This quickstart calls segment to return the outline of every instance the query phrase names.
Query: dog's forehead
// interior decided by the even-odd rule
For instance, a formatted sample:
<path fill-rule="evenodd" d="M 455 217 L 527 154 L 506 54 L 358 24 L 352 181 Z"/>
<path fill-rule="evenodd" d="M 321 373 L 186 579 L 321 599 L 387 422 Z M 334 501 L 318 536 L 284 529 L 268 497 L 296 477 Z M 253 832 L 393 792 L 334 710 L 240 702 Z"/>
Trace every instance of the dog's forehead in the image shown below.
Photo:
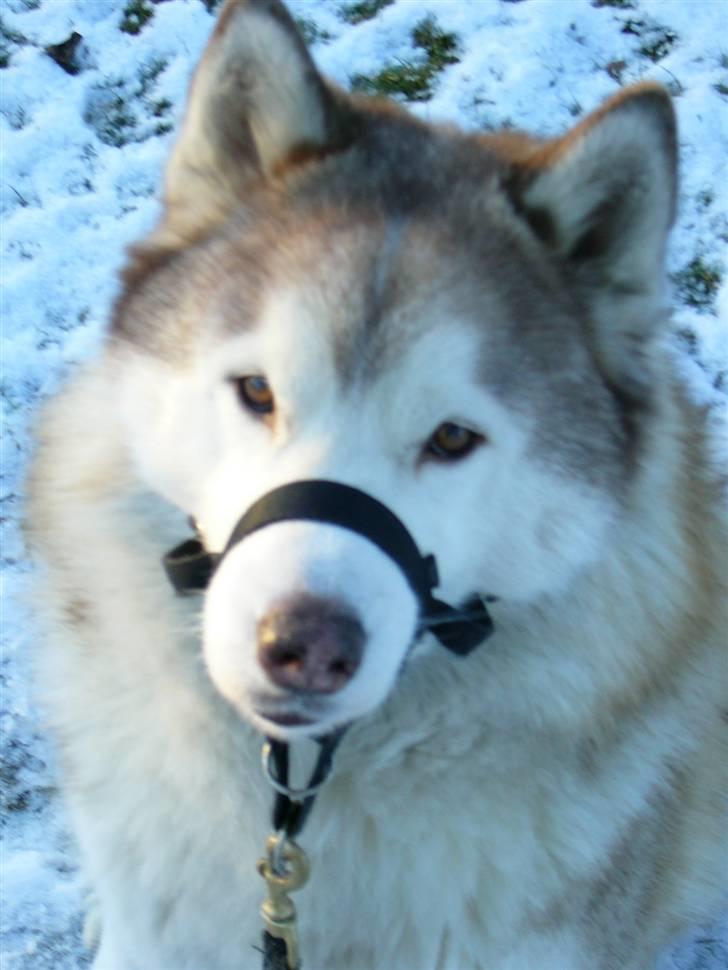
<path fill-rule="evenodd" d="M 418 345 L 435 333 L 441 338 L 428 344 L 441 347 L 458 341 L 464 334 L 478 359 L 481 380 L 507 394 L 503 373 L 512 372 L 514 361 L 527 362 L 552 374 L 555 367 L 574 367 L 573 352 L 580 348 L 578 316 L 553 278 L 551 267 L 494 191 L 491 208 L 481 199 L 465 210 L 433 201 L 433 210 L 415 214 L 372 207 L 358 215 L 345 209 L 291 227 L 271 254 L 269 294 L 280 290 L 296 293 L 293 319 L 290 310 L 279 322 L 300 339 L 324 340 L 334 360 L 335 371 L 344 387 L 403 366 Z"/>
<path fill-rule="evenodd" d="M 285 176 L 277 187 L 258 187 L 207 241 L 180 252 L 153 277 L 153 299 L 134 300 L 137 284 L 129 286 L 117 312 L 116 331 L 153 349 L 162 339 L 167 357 L 192 340 L 220 336 L 216 318 L 227 333 L 237 334 L 260 324 L 262 306 L 280 289 L 298 291 L 301 311 L 296 323 L 299 340 L 311 325 L 327 336 L 337 372 L 345 382 L 401 363 L 421 335 L 435 329 L 471 328 L 480 344 L 483 381 L 497 383 L 500 394 L 507 393 L 503 376 L 514 371 L 503 365 L 524 354 L 549 371 L 582 342 L 571 308 L 563 307 L 569 292 L 555 280 L 552 262 L 515 210 L 502 185 L 508 166 L 478 138 L 394 118 L 370 126 L 355 148 Z M 174 305 L 173 322 L 165 309 Z"/>
<path fill-rule="evenodd" d="M 566 275 L 521 222 L 497 187 L 478 186 L 479 197 L 433 200 L 430 207 L 408 212 L 397 208 L 345 206 L 288 230 L 281 248 L 270 257 L 272 291 L 280 284 L 290 297 L 278 322 L 290 339 L 304 346 L 309 339 L 332 362 L 339 389 L 365 388 L 390 375 L 416 375 L 406 383 L 424 393 L 427 375 L 446 373 L 449 385 L 473 381 L 501 404 L 522 415 L 534 427 L 532 451 L 549 463 L 575 470 L 583 477 L 605 479 L 621 475 L 620 455 L 627 432 L 617 404 L 601 378 L 589 338 L 588 321 L 568 283 Z M 300 367 L 306 368 L 309 354 L 300 357 Z"/>

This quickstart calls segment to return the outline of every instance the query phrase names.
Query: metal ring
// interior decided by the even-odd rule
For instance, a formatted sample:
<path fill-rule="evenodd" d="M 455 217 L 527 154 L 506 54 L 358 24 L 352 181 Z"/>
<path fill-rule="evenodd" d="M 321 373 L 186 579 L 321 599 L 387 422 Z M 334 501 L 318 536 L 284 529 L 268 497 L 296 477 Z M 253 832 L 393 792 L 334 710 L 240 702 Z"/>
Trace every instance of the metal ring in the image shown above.
<path fill-rule="evenodd" d="M 263 769 L 272 787 L 279 793 L 286 796 L 294 802 L 302 802 L 317 793 L 325 783 L 328 778 L 324 778 L 317 784 L 308 786 L 300 789 L 292 788 L 280 782 L 274 774 L 271 762 L 272 754 L 272 750 L 270 742 L 266 741 L 262 746 L 261 757 Z"/>

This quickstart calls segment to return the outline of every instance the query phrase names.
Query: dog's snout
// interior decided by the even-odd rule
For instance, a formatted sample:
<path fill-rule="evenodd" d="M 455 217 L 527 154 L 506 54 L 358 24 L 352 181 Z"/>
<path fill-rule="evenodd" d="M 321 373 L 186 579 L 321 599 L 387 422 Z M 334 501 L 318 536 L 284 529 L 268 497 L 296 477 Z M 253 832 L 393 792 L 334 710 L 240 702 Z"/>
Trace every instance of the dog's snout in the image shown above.
<path fill-rule="evenodd" d="M 310 693 L 333 693 L 342 689 L 351 679 L 360 665 L 366 636 L 363 626 L 355 614 L 341 601 L 308 595 L 299 595 L 279 602 L 259 621 L 257 634 L 259 662 L 275 685 L 292 691 Z"/>

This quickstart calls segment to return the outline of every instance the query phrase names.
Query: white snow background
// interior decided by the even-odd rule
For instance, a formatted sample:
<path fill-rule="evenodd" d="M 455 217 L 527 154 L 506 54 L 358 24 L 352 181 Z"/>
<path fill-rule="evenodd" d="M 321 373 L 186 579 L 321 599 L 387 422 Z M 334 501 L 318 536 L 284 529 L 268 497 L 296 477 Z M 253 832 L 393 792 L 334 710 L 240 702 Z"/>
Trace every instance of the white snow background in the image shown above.
<path fill-rule="evenodd" d="M 75 856 L 57 791 L 52 751 L 44 739 L 27 672 L 36 632 L 21 599 L 30 574 L 18 528 L 25 462 L 32 447 L 33 410 L 99 342 L 117 286 L 116 274 L 126 245 L 150 228 L 158 215 L 157 185 L 181 112 L 188 78 L 214 23 L 211 0 L 0 0 L 0 71 L 2 335 L 2 480 L 0 488 L 4 590 L 0 717 L 2 732 L 2 931 L 0 965 L 4 970 L 72 970 L 89 965 L 80 935 L 82 899 Z M 435 76 L 431 99 L 412 104 L 423 118 L 456 121 L 472 129 L 510 125 L 548 134 L 559 133 L 623 84 L 642 79 L 659 80 L 671 89 L 679 117 L 682 185 L 680 210 L 668 260 L 674 287 L 674 339 L 693 391 L 713 409 L 717 435 L 726 445 L 728 406 L 728 0 L 399 0 L 369 4 L 380 9 L 369 19 L 356 18 L 366 5 L 348 0 L 295 0 L 289 5 L 303 21 L 319 66 L 340 84 L 402 62 L 422 63 L 425 53 L 413 45 L 412 30 L 428 15 L 457 38 L 459 60 Z M 663 957 L 659 970 L 727 970 L 728 928 L 725 921 L 696 931 Z M 67 40 L 74 31 L 81 35 L 70 75 L 44 49 Z M 122 21 L 133 28 L 127 7 L 152 14 L 136 34 L 121 30 Z"/>

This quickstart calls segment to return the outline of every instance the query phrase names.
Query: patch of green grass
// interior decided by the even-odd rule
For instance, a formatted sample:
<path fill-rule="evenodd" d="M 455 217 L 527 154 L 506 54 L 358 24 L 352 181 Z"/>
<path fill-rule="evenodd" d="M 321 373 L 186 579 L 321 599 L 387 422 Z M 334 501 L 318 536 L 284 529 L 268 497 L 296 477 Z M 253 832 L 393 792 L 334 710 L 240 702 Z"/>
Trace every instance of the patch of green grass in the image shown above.
<path fill-rule="evenodd" d="M 133 35 L 139 34 L 143 28 L 152 18 L 154 14 L 154 10 L 149 0 L 128 0 L 123 12 L 119 27 L 121 31 Z"/>
<path fill-rule="evenodd" d="M 380 11 L 394 2 L 394 0 L 357 0 L 357 2 L 350 3 L 340 9 L 339 14 L 344 21 L 350 24 L 357 24 L 372 19 L 378 15 Z"/>
<path fill-rule="evenodd" d="M 0 109 L 0 113 L 4 116 L 13 130 L 21 130 L 26 127 L 29 119 L 26 111 L 23 106 L 8 106 Z"/>
<path fill-rule="evenodd" d="M 208 13 L 213 13 L 216 9 L 224 0 L 202 0 L 203 3 Z"/>
<path fill-rule="evenodd" d="M 592 6 L 596 8 L 609 7 L 620 9 L 634 9 L 635 3 L 631 0 L 592 0 Z"/>
<path fill-rule="evenodd" d="M 139 80 L 139 86 L 134 93 L 134 97 L 146 98 L 155 86 L 158 79 L 168 65 L 168 61 L 163 58 L 152 58 L 140 68 L 138 76 Z"/>
<path fill-rule="evenodd" d="M 6 42 L 15 44 L 20 46 L 28 43 L 27 39 L 21 32 L 17 31 L 10 27 L 0 18 L 0 38 Z"/>
<path fill-rule="evenodd" d="M 356 75 L 351 79 L 352 90 L 392 97 L 400 96 L 409 101 L 426 101 L 432 97 L 434 81 L 439 73 L 447 66 L 459 62 L 459 45 L 456 35 L 442 31 L 433 17 L 427 17 L 416 25 L 412 32 L 413 45 L 424 53 L 426 59 L 417 62 L 400 60 L 374 75 Z"/>
<path fill-rule="evenodd" d="M 697 335 L 693 329 L 683 327 L 677 331 L 675 335 L 688 353 L 694 356 L 697 355 L 699 348 L 699 344 Z"/>
<path fill-rule="evenodd" d="M 296 25 L 307 46 L 311 45 L 318 42 L 326 42 L 331 40 L 331 34 L 321 28 L 311 19 L 302 17 L 296 17 L 295 20 Z"/>
<path fill-rule="evenodd" d="M 21 33 L 11 28 L 0 17 L 0 69 L 6 69 L 10 64 L 11 56 L 13 49 L 28 43 L 28 39 Z"/>
<path fill-rule="evenodd" d="M 432 79 L 432 72 L 428 64 L 415 64 L 404 61 L 399 62 L 383 69 L 375 75 L 355 75 L 351 81 L 352 90 L 370 94 L 374 94 L 392 97 L 399 95 L 410 101 L 426 101 L 432 97 L 431 83 Z"/>
<path fill-rule="evenodd" d="M 638 53 L 656 63 L 669 54 L 679 39 L 678 34 L 671 29 L 654 22 L 650 22 L 644 19 L 629 18 L 622 23 L 621 33 L 636 36 L 642 41 L 638 49 Z"/>
<path fill-rule="evenodd" d="M 639 53 L 647 57 L 655 63 L 667 56 L 675 45 L 678 39 L 678 34 L 667 28 L 662 28 L 657 31 L 655 36 L 644 42 L 639 48 Z"/>
<path fill-rule="evenodd" d="M 719 82 L 713 85 L 714 88 L 720 95 L 728 97 L 728 83 L 723 82 Z"/>
<path fill-rule="evenodd" d="M 152 59 L 139 70 L 136 84 L 124 79 L 107 79 L 91 89 L 84 113 L 84 121 L 91 126 L 102 142 L 113 147 L 120 147 L 131 142 L 142 142 L 153 136 L 164 134 L 172 130 L 172 125 L 164 119 L 172 107 L 172 102 L 166 98 L 154 98 L 154 91 L 159 77 L 168 64 L 164 59 Z"/>
<path fill-rule="evenodd" d="M 122 79 L 117 80 L 108 80 L 98 85 L 91 91 L 88 103 L 84 112 L 84 119 L 94 130 L 102 142 L 113 147 L 121 147 L 135 139 L 134 130 L 137 126 L 137 119 L 129 104 L 129 99 Z"/>
<path fill-rule="evenodd" d="M 26 811 L 33 803 L 38 803 L 38 790 L 33 788 L 30 779 L 34 777 L 33 773 L 44 770 L 45 766 L 33 753 L 27 738 L 21 741 L 20 737 L 9 737 L 4 745 L 3 758 L 0 768 L 0 807 L 3 813 Z M 10 505 L 14 505 L 18 497 L 11 493 L 8 497 Z M 3 389 L 3 399 L 5 399 L 5 390 Z"/>
<path fill-rule="evenodd" d="M 445 66 L 458 63 L 459 59 L 459 43 L 456 35 L 442 30 L 433 17 L 429 16 L 416 25 L 412 32 L 412 39 L 415 46 L 424 50 L 427 56 L 428 64 L 437 72 L 441 71 Z"/>
<path fill-rule="evenodd" d="M 683 302 L 700 310 L 712 310 L 715 297 L 719 289 L 722 279 L 720 267 L 707 263 L 701 256 L 696 257 L 681 270 L 670 275 Z"/>
<path fill-rule="evenodd" d="M 629 18 L 622 23 L 621 33 L 640 37 L 647 28 L 647 21 Z"/>
<path fill-rule="evenodd" d="M 159 100 L 152 102 L 151 107 L 153 116 L 159 118 L 164 116 L 172 107 L 172 103 L 169 99 L 163 98 Z"/>

